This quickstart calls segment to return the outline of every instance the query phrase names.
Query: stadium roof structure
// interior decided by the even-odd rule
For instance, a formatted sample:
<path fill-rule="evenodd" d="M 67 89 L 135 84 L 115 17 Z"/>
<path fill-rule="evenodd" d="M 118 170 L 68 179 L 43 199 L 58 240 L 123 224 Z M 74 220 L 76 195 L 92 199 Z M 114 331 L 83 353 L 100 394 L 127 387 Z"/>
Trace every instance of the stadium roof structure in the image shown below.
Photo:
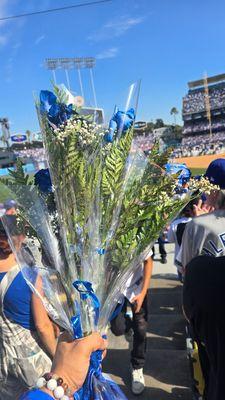
<path fill-rule="evenodd" d="M 225 73 L 217 75 L 211 77 L 207 77 L 207 83 L 208 85 L 225 81 Z M 205 84 L 205 79 L 204 78 L 194 81 L 192 81 L 188 82 L 188 86 L 191 90 L 192 89 L 206 85 Z"/>

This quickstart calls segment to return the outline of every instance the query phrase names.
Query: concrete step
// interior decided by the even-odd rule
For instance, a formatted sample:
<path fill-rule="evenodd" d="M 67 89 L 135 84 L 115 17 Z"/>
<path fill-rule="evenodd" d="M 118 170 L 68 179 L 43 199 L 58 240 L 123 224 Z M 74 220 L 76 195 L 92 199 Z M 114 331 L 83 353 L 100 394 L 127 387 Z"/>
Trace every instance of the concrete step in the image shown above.
<path fill-rule="evenodd" d="M 155 289 L 169 289 L 171 290 L 172 288 L 172 292 L 176 292 L 177 291 L 182 290 L 182 285 L 179 280 L 178 280 L 174 274 L 168 274 L 170 273 L 162 275 L 160 274 L 156 274 L 152 277 L 150 285 L 150 288 Z"/>
<path fill-rule="evenodd" d="M 185 322 L 182 312 L 182 284 L 177 280 L 176 269 L 173 265 L 173 245 L 167 245 L 168 257 L 168 263 L 164 265 L 158 262 L 154 262 L 153 275 L 151 281 L 149 296 L 149 321 L 147 337 L 147 354 L 145 368 L 145 373 L 146 387 L 144 392 L 138 397 L 142 400 L 192 400 L 191 381 L 191 376 L 185 348 Z M 109 349 L 106 359 L 103 363 L 103 370 L 111 375 L 114 380 L 118 383 L 125 394 L 128 400 L 137 400 L 137 396 L 132 395 L 130 388 L 130 358 L 131 344 L 128 343 L 123 336 L 118 338 L 109 333 Z"/>
<path fill-rule="evenodd" d="M 171 290 L 159 289 L 150 289 L 149 292 L 149 313 L 150 315 L 157 314 L 166 314 L 170 315 L 175 314 L 182 314 L 182 294 L 180 290 L 175 292 L 173 292 L 171 288 Z"/>
<path fill-rule="evenodd" d="M 186 351 L 178 350 L 152 350 L 148 349 L 145 370 L 146 388 L 144 392 L 140 397 L 143 400 L 173 400 L 177 399 L 184 400 L 191 400 L 192 398 L 191 390 L 189 389 L 191 384 L 190 379 L 189 368 L 186 355 Z M 137 399 L 132 394 L 130 390 L 130 351 L 127 349 L 112 349 L 108 351 L 107 357 L 103 364 L 103 370 L 111 375 L 111 376 L 120 386 L 129 400 Z"/>
<path fill-rule="evenodd" d="M 161 315 L 157 315 L 153 314 L 155 315 L 150 315 L 147 333 L 148 343 L 148 348 L 151 349 L 157 350 L 157 349 L 161 350 L 165 349 L 184 350 L 186 345 L 185 325 L 183 316 L 179 314 L 174 314 L 170 315 L 166 314 Z M 124 336 L 116 337 L 109 330 L 108 334 L 109 348 L 122 349 L 129 349 L 129 344 L 126 340 Z"/>
<path fill-rule="evenodd" d="M 165 349 L 172 350 L 185 350 L 185 331 L 184 320 L 183 316 L 179 314 L 165 315 L 152 315 L 150 314 L 148 331 L 147 335 L 148 341 L 148 349 L 153 350 L 161 350 Z"/>

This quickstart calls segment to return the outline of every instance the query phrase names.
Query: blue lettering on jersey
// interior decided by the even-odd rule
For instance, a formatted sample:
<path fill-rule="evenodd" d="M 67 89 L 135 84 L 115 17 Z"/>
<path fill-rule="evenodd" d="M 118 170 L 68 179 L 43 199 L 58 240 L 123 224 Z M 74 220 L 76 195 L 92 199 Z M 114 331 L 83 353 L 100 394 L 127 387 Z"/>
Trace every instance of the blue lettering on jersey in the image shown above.
<path fill-rule="evenodd" d="M 209 243 L 217 255 L 221 253 L 222 251 L 223 253 L 223 249 L 221 248 L 217 248 L 215 243 L 211 240 L 209 240 Z"/>
<path fill-rule="evenodd" d="M 203 247 L 202 252 L 203 253 L 205 253 L 210 256 L 215 256 L 215 254 L 214 254 L 209 250 L 207 248 Z"/>
<path fill-rule="evenodd" d="M 225 247 L 225 232 L 220 234 L 219 233 L 219 237 L 224 247 Z"/>

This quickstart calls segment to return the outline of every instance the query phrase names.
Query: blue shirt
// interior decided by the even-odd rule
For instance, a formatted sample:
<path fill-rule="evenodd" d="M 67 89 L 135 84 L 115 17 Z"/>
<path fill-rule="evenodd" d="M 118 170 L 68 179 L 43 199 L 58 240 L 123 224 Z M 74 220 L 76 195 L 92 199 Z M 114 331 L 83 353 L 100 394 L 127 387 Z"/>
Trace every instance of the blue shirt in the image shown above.
<path fill-rule="evenodd" d="M 25 280 L 23 276 L 21 270 L 14 279 L 5 294 L 4 299 L 4 313 L 7 318 L 13 321 L 23 327 L 30 330 L 36 330 L 32 312 L 31 304 L 32 292 Z M 0 275 L 0 283 L 6 273 L 6 272 L 2 272 Z"/>
<path fill-rule="evenodd" d="M 51 400 L 54 398 L 52 397 L 46 393 L 42 391 L 37 389 L 34 389 L 29 391 L 20 397 L 20 400 Z"/>

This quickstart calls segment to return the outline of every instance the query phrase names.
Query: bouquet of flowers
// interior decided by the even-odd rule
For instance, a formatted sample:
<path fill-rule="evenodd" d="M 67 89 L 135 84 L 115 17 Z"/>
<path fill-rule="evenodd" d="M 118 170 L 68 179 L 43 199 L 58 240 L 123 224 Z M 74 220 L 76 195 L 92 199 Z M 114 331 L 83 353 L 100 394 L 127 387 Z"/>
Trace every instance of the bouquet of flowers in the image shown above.
<path fill-rule="evenodd" d="M 5 221 L 17 259 L 25 278 L 30 286 L 41 298 L 50 316 L 63 328 L 67 330 L 76 338 L 80 338 L 96 330 L 105 336 L 110 318 L 126 286 L 127 279 L 139 268 L 159 234 L 168 223 L 198 191 L 205 191 L 211 187 L 207 181 L 191 182 L 189 194 L 183 200 L 174 195 L 178 177 L 166 173 L 163 167 L 168 160 L 169 152 L 160 154 L 158 144 L 154 146 L 149 157 L 133 146 L 133 130 L 140 84 L 133 84 L 130 89 L 125 110 L 121 111 L 116 107 L 108 128 L 96 124 L 94 118 L 82 115 L 82 109 L 77 109 L 69 100 L 64 90 L 55 86 L 55 92 L 41 91 L 37 108 L 50 170 L 51 180 L 48 171 L 40 171 L 32 181 L 25 175 L 21 163 L 16 171 L 11 173 L 11 178 L 6 183 L 11 189 L 18 203 L 17 223 L 23 225 L 25 234 L 23 243 L 18 244 Z M 84 386 L 76 395 L 76 399 L 125 399 L 118 387 L 101 373 L 101 354 L 95 353 L 92 358 L 90 370 Z"/>

